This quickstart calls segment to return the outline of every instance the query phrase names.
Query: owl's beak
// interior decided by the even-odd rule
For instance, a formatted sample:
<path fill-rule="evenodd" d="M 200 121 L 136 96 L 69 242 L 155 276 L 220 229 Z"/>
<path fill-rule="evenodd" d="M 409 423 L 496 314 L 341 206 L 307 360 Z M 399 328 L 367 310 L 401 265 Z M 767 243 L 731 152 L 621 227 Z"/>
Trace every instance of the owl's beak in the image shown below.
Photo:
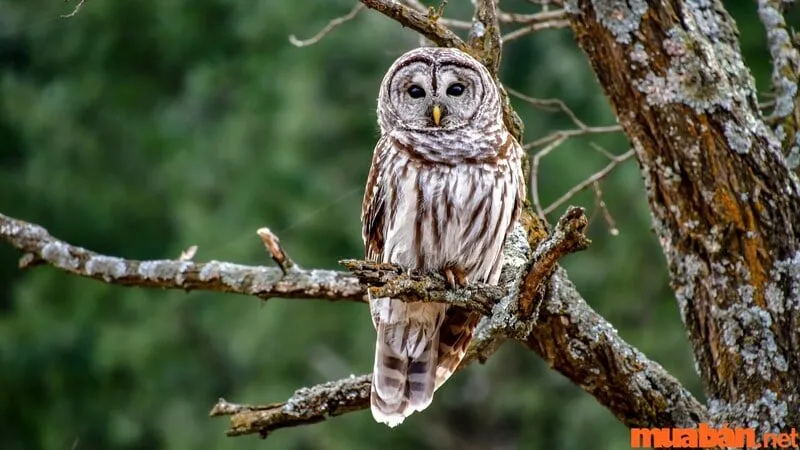
<path fill-rule="evenodd" d="M 434 122 L 436 126 L 439 126 L 441 118 L 441 109 L 439 105 L 434 105 L 432 111 L 432 117 Z"/>

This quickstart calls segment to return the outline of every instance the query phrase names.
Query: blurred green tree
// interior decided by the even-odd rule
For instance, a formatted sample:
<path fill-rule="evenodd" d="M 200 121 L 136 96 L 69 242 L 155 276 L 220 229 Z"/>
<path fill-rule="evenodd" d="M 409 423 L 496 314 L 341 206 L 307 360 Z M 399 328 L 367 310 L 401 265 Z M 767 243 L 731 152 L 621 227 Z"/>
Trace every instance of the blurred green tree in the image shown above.
<path fill-rule="evenodd" d="M 418 36 L 375 13 L 365 12 L 310 47 L 295 48 L 287 36 L 312 36 L 334 16 L 348 12 L 353 2 L 194 0 L 87 2 L 75 16 L 62 19 L 75 5 L 45 0 L 0 0 L 0 212 L 44 225 L 57 237 L 98 252 L 138 259 L 175 258 L 189 245 L 199 245 L 198 258 L 266 265 L 266 257 L 252 231 L 269 225 L 302 266 L 334 268 L 339 259 L 361 256 L 359 205 L 377 131 L 374 112 L 377 88 L 384 71 L 397 55 L 418 44 Z M 130 449 L 249 448 L 258 442 L 224 437 L 225 422 L 208 420 L 207 410 L 219 397 L 247 401 L 287 398 L 296 388 L 370 370 L 375 334 L 361 305 L 272 300 L 266 305 L 225 295 L 128 289 L 68 276 L 50 269 L 19 272 L 16 252 L 3 246 L 0 251 L 0 440 L 3 449 L 98 448 Z M 475 366 L 455 377 L 429 410 L 390 432 L 374 423 L 368 412 L 350 414 L 303 430 L 278 432 L 262 445 L 284 449 L 461 448 L 622 448 L 628 446 L 628 431 L 603 407 L 524 349 L 505 345 L 485 366 Z M 639 170 L 629 161 L 601 182 L 611 226 L 598 211 L 590 227 L 591 249 L 562 263 L 592 306 L 618 328 L 620 335 L 667 369 L 698 397 L 703 394 L 659 244 L 650 230 L 651 218 Z M 505 85 L 531 96 L 561 98 L 589 125 L 610 125 L 616 121 L 585 57 L 577 51 L 569 30 L 549 30 L 507 43 L 501 72 Z M 571 139 L 542 161 L 537 185 L 544 206 L 606 164 L 607 158 L 589 147 L 591 141 L 620 153 L 628 147 L 624 135 L 617 134 Z M 725 5 L 738 23 L 742 52 L 760 90 L 769 90 L 771 68 L 765 32 L 750 3 L 728 1 Z M 566 115 L 542 111 L 512 99 L 526 126 L 527 142 L 574 126 Z M 450 2 L 447 17 L 469 21 L 472 12 L 469 2 Z M 539 8 L 521 0 L 507 0 L 503 9 L 531 13 Z M 594 195 L 589 189 L 570 200 L 596 212 Z"/>

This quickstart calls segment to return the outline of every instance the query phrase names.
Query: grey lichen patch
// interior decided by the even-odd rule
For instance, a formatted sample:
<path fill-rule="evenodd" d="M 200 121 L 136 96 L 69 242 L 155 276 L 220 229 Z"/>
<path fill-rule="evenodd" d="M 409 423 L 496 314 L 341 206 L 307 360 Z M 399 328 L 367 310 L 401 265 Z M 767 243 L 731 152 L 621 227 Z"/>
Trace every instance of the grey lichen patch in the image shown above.
<path fill-rule="evenodd" d="M 155 260 L 151 261 L 145 261 L 140 263 L 137 272 L 144 279 L 155 281 L 173 280 L 183 279 L 183 275 L 187 269 L 194 265 L 190 262 L 179 262 L 167 260 Z M 179 284 L 183 283 L 180 280 Z"/>
<path fill-rule="evenodd" d="M 750 137 L 743 128 L 738 126 L 732 122 L 729 121 L 724 123 L 724 131 L 729 147 L 740 154 L 747 154 L 751 148 L 752 142 Z"/>
<path fill-rule="evenodd" d="M 221 265 L 225 263 L 213 260 L 206 263 L 202 268 L 199 273 L 199 277 L 200 281 L 206 282 L 214 280 L 220 278 L 221 274 Z"/>
<path fill-rule="evenodd" d="M 719 23 L 718 13 L 715 9 L 715 5 L 713 1 L 709 0 L 686 0 L 686 4 L 687 8 L 685 10 L 690 14 L 687 14 L 686 26 L 690 31 L 699 32 L 713 39 L 722 38 L 723 33 Z"/>
<path fill-rule="evenodd" d="M 733 31 L 714 8 L 713 2 L 702 0 L 687 1 L 690 6 L 686 8 L 682 25 L 669 30 L 668 36 L 662 43 L 662 49 L 668 58 L 668 65 L 663 73 L 649 72 L 635 82 L 635 86 L 645 95 L 649 106 L 654 107 L 681 104 L 692 108 L 697 114 L 728 113 L 723 119 L 724 132 L 730 148 L 742 155 L 751 150 L 755 139 L 766 142 L 769 152 L 781 149 L 779 143 L 750 105 L 755 104 L 754 82 L 735 45 L 728 39 L 735 39 Z"/>
<path fill-rule="evenodd" d="M 800 251 L 797 251 L 792 257 L 776 262 L 773 267 L 770 274 L 770 278 L 765 290 L 765 299 L 768 307 L 773 313 L 782 314 L 785 310 L 800 308 Z"/>
<path fill-rule="evenodd" d="M 125 275 L 127 271 L 127 267 L 123 259 L 115 257 L 110 257 L 99 255 L 90 257 L 85 266 L 85 270 L 88 275 L 93 276 L 102 276 L 105 281 L 109 282 L 115 279 L 119 279 Z"/>
<path fill-rule="evenodd" d="M 55 266 L 69 270 L 77 270 L 80 266 L 80 261 L 77 257 L 73 256 L 68 245 L 62 242 L 50 242 L 43 247 L 41 251 L 42 258 Z"/>
<path fill-rule="evenodd" d="M 616 38 L 619 43 L 628 44 L 631 42 L 631 34 L 639 29 L 642 18 L 649 8 L 646 0 L 592 0 L 592 4 L 598 21 L 610 31 Z"/>
<path fill-rule="evenodd" d="M 787 167 L 788 166 L 790 170 L 794 170 L 800 168 L 800 133 L 797 133 L 795 143 L 790 148 L 786 156 Z"/>
<path fill-rule="evenodd" d="M 358 399 L 368 399 L 370 394 L 370 375 L 364 375 L 357 377 L 351 375 L 350 378 L 329 382 L 315 386 L 298 389 L 284 405 L 283 412 L 292 416 L 309 418 L 319 416 L 324 416 L 335 411 L 337 406 L 351 404 Z"/>
<path fill-rule="evenodd" d="M 731 110 L 733 102 L 733 93 L 727 88 L 725 79 L 718 72 L 719 68 L 706 64 L 703 60 L 713 59 L 712 50 L 701 45 L 696 46 L 701 50 L 700 54 L 691 51 L 686 40 L 691 39 L 680 31 L 673 29 L 669 38 L 664 41 L 663 46 L 667 54 L 671 56 L 670 64 L 665 75 L 661 77 L 650 71 L 643 79 L 636 81 L 636 88 L 646 95 L 646 100 L 649 106 L 662 106 L 670 104 L 684 104 L 692 108 L 698 113 L 709 112 L 719 108 Z"/>
<path fill-rule="evenodd" d="M 471 31 L 471 35 L 475 37 L 475 38 L 479 38 L 483 36 L 485 34 L 486 30 L 486 29 L 485 25 L 481 22 L 477 20 L 475 20 L 472 24 Z"/>
<path fill-rule="evenodd" d="M 649 61 L 649 57 L 645 50 L 644 46 L 640 42 L 636 42 L 633 47 L 629 55 L 632 62 L 636 63 L 643 66 L 647 65 Z"/>
<path fill-rule="evenodd" d="M 529 260 L 531 250 L 524 227 L 517 222 L 507 238 L 503 251 L 504 263 L 499 283 L 506 288 L 506 294 L 493 307 L 492 314 L 487 323 L 482 328 L 482 332 L 486 334 L 486 338 L 494 335 L 500 330 L 506 330 L 522 338 L 527 337 L 535 323 L 535 317 L 525 322 L 518 320 L 517 313 L 521 286 Z"/>
<path fill-rule="evenodd" d="M 728 352 L 739 356 L 742 361 L 742 366 L 748 376 L 759 376 L 763 379 L 768 381 L 772 379 L 774 371 L 783 372 L 788 371 L 788 364 L 776 342 L 775 336 L 771 329 L 773 322 L 769 312 L 758 306 L 754 305 L 746 306 L 737 302 L 728 308 L 720 308 L 712 305 L 711 314 L 722 327 L 722 342 L 727 348 Z"/>
<path fill-rule="evenodd" d="M 12 221 L 4 222 L 0 225 L 0 235 L 9 236 L 16 236 L 21 233 L 22 229 L 16 222 Z"/>
<path fill-rule="evenodd" d="M 681 317 L 685 324 L 687 315 L 691 309 L 696 284 L 701 276 L 707 272 L 706 265 L 696 256 L 692 254 L 687 254 L 681 258 L 677 258 L 675 262 L 674 279 L 675 291 Z"/>
<path fill-rule="evenodd" d="M 767 433 L 775 433 L 783 431 L 787 425 L 788 411 L 788 406 L 786 401 L 779 398 L 777 394 L 767 388 L 762 396 L 751 402 L 743 396 L 731 402 L 713 398 L 708 401 L 709 413 L 712 426 L 746 427 L 756 429 L 760 434 Z"/>

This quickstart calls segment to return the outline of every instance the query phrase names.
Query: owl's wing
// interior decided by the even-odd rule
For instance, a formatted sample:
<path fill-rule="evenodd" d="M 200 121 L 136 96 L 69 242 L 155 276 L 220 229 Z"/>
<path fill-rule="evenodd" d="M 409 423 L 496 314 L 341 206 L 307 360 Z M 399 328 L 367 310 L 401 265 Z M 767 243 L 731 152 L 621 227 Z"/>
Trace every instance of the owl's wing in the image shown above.
<path fill-rule="evenodd" d="M 381 179 L 384 175 L 381 168 L 385 166 L 384 161 L 389 151 L 390 141 L 388 136 L 383 136 L 378 142 L 375 149 L 370 170 L 368 176 L 362 207 L 362 236 L 365 248 L 365 258 L 371 261 L 378 262 L 382 261 L 385 238 L 384 233 L 386 192 L 385 187 L 386 183 Z"/>

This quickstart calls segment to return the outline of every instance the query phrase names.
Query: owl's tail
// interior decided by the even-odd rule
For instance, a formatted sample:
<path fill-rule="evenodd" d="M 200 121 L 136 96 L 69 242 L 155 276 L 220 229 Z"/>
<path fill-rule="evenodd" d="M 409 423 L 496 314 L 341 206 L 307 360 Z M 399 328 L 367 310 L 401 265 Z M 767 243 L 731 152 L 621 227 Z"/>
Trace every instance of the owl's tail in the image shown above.
<path fill-rule="evenodd" d="M 459 308 L 448 308 L 444 324 L 441 328 L 439 336 L 435 389 L 439 388 L 457 369 L 466 354 L 467 349 L 472 339 L 476 327 L 481 316 L 480 314 Z"/>
<path fill-rule="evenodd" d="M 375 299 L 381 303 L 375 322 L 377 333 L 376 350 L 371 393 L 371 411 L 376 421 L 393 427 L 398 425 L 414 412 L 423 410 L 431 403 L 435 388 L 439 332 L 439 328 L 444 317 L 444 305 L 426 304 L 414 304 L 388 299 Z"/>

